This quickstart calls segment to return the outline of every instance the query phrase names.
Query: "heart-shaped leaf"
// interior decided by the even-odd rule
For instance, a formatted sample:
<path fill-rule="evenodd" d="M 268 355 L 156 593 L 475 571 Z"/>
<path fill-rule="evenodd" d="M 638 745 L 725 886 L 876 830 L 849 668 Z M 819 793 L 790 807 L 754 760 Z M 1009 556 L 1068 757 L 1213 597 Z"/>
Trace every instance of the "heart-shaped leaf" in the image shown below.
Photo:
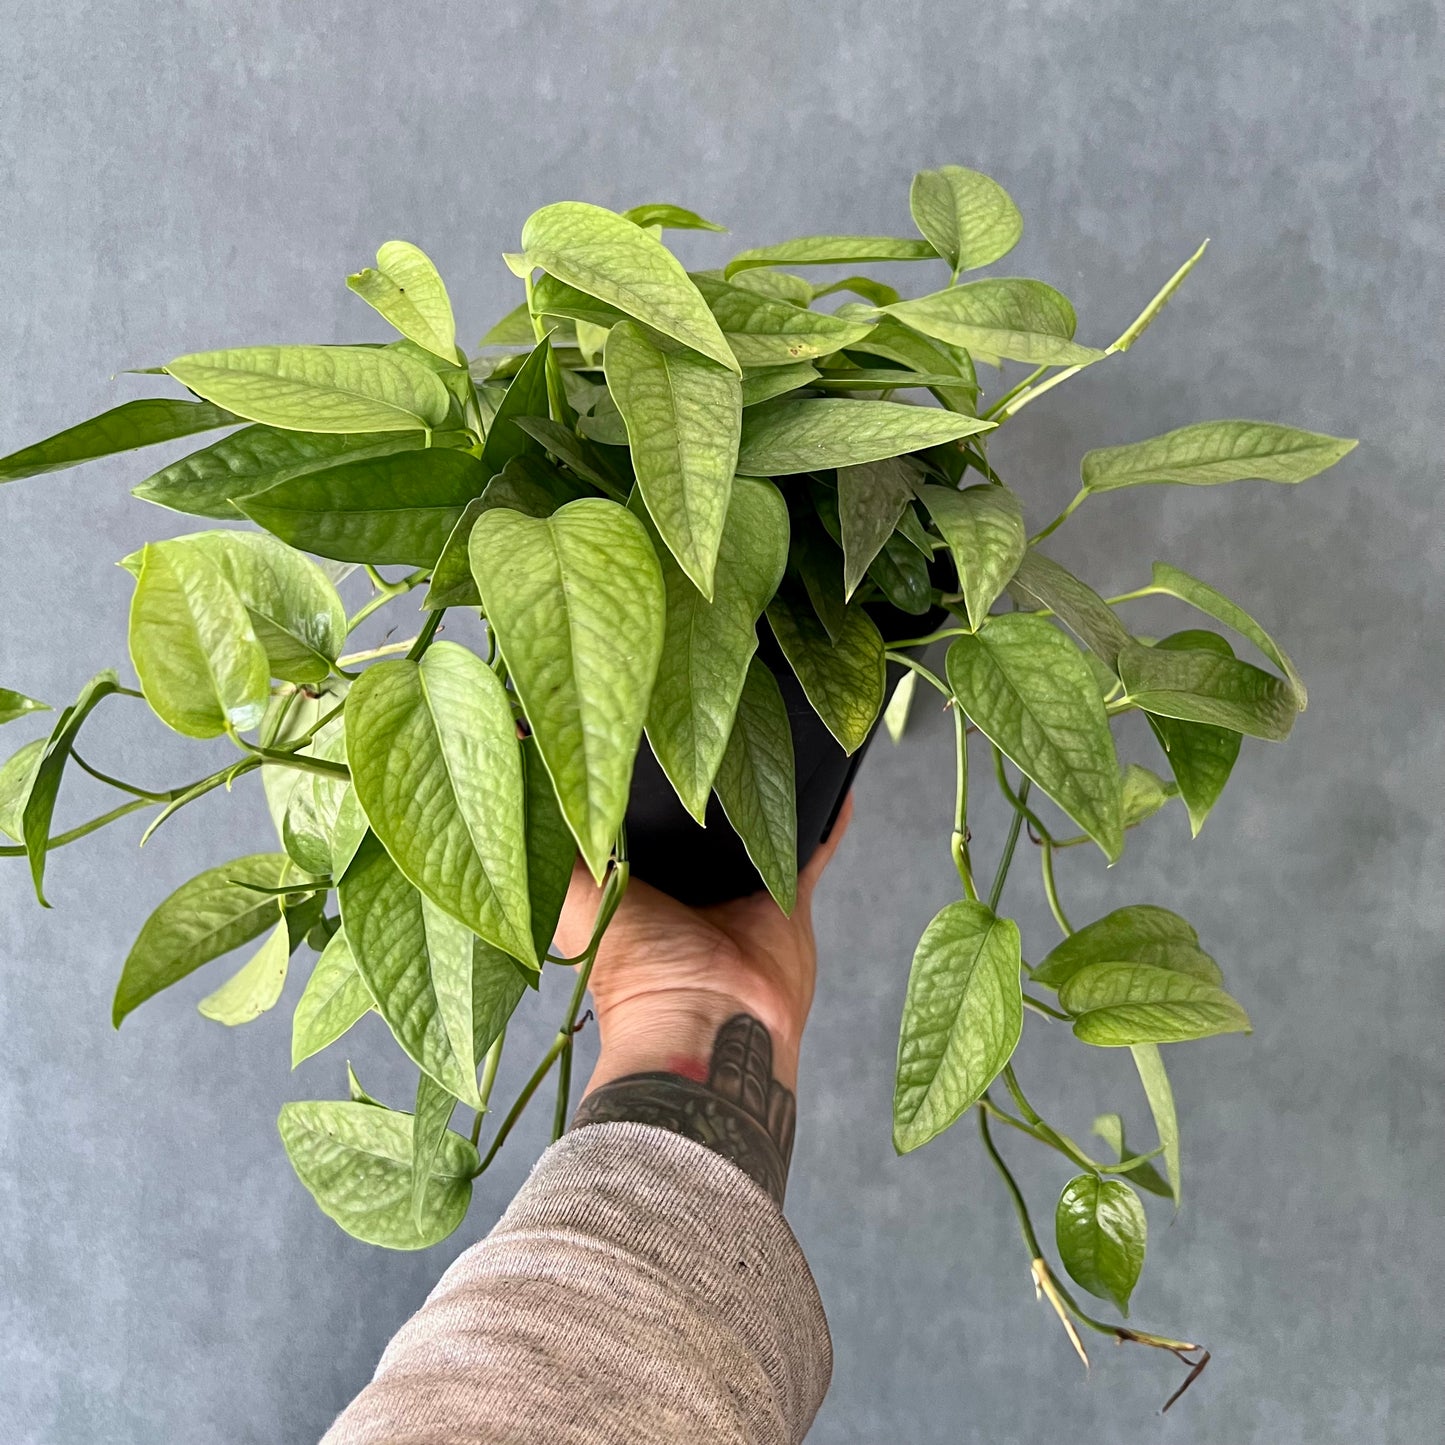
<path fill-rule="evenodd" d="M 867 740 L 884 702 L 886 666 L 885 645 L 875 623 L 858 603 L 848 604 L 838 639 L 834 642 L 812 611 L 780 594 L 767 609 L 768 620 L 783 652 L 818 715 L 847 753 L 853 753 Z"/>
<path fill-rule="evenodd" d="M 1009 591 L 1025 605 L 1038 605 L 1051 610 L 1116 674 L 1119 654 L 1133 639 L 1102 597 L 1059 564 L 1038 552 L 1037 548 L 1028 548 L 1009 586 Z"/>
<path fill-rule="evenodd" d="M 937 342 L 919 334 L 891 316 L 880 315 L 869 334 L 849 347 L 849 356 L 878 356 L 912 373 L 932 375 L 945 374 L 957 378 L 957 382 L 931 388 L 938 401 L 947 409 L 972 416 L 976 409 L 978 386 L 973 362 L 966 350 Z M 875 307 L 892 303 L 874 298 Z M 859 314 L 864 318 L 873 314 L 866 311 Z"/>
<path fill-rule="evenodd" d="M 984 623 L 991 608 L 1019 566 L 1027 547 L 1021 507 L 1016 496 L 1003 485 L 981 485 L 960 490 L 929 484 L 917 492 L 953 556 L 970 623 L 976 632 Z"/>
<path fill-rule="evenodd" d="M 1057 990 L 1083 967 L 1091 963 L 1126 961 L 1142 963 L 1194 974 L 1214 983 L 1222 982 L 1219 971 L 1211 959 L 1198 948 L 1197 933 L 1182 917 L 1166 909 L 1152 905 L 1129 905 L 1079 929 L 1058 944 L 1030 974 L 1034 982 Z"/>
<path fill-rule="evenodd" d="M 1261 669 L 1211 649 L 1163 649 L 1132 643 L 1120 653 L 1120 673 L 1129 695 L 1141 709 L 1154 715 L 1207 724 L 1276 742 L 1288 736 L 1297 715 L 1295 692 L 1288 684 Z"/>
<path fill-rule="evenodd" d="M 1143 1268 L 1147 1238 L 1147 1222 L 1143 1207 L 1133 1189 L 1120 1180 L 1085 1174 L 1072 1179 L 1065 1187 L 1056 1206 L 1056 1240 L 1062 1262 L 1071 1278 L 1090 1294 L 1112 1301 L 1127 1318 L 1129 1298 Z"/>
<path fill-rule="evenodd" d="M 850 598 L 892 532 L 914 492 L 915 472 L 902 458 L 888 458 L 859 466 L 839 467 L 837 475 L 837 504 L 844 559 L 844 597 Z"/>
<path fill-rule="evenodd" d="M 1086 1043 L 1102 1046 L 1171 1042 L 1207 1037 L 1226 1032 L 1251 1032 L 1248 1016 L 1236 1001 L 1219 986 L 1192 975 L 1153 965 L 1129 962 L 1101 962 L 1084 965 L 1059 988 L 1059 1004 L 1074 1017 L 1074 1034 Z"/>
<path fill-rule="evenodd" d="M 347 278 L 347 286 L 376 310 L 404 336 L 450 364 L 458 360 L 455 333 L 455 321 L 446 288 L 433 262 L 416 245 L 395 239 L 383 244 L 377 253 L 375 269 L 369 268 Z"/>
<path fill-rule="evenodd" d="M 992 179 L 976 171 L 949 164 L 936 170 L 916 173 L 910 192 L 910 211 L 919 230 L 957 274 L 996 262 L 1013 249 L 1022 235 L 1023 219 L 1008 193 Z"/>

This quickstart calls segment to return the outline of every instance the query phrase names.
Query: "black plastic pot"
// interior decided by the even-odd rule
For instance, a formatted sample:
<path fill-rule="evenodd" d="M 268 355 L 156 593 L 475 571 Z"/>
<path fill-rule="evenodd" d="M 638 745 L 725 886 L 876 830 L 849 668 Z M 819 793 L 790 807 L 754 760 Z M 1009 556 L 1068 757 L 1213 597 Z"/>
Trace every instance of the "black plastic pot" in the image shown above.
<path fill-rule="evenodd" d="M 754 893 L 763 885 L 715 795 L 709 798 L 704 828 L 685 810 L 644 738 L 636 763 L 626 819 L 632 875 L 692 906 L 716 904 Z M 798 858 L 800 869 L 829 835 L 858 768 L 881 722 L 881 715 L 867 741 L 849 757 L 812 708 L 765 621 L 759 625 L 759 657 L 776 676 L 791 724 L 797 785 Z M 912 616 L 887 606 L 869 609 L 887 641 L 924 634 L 938 627 L 947 614 L 940 609 L 927 616 Z M 906 669 L 898 663 L 888 664 L 886 698 Z"/>

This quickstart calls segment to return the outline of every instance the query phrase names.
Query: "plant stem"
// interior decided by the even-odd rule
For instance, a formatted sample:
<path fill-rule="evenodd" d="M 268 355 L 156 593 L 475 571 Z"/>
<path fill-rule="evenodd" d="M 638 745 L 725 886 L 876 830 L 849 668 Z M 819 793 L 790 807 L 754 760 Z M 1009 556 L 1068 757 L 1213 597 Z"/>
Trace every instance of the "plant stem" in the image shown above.
<path fill-rule="evenodd" d="M 991 911 L 996 912 L 1014 855 L 1025 814 L 1020 810 L 1015 808 L 1003 851 L 990 890 L 988 905 Z M 1020 802 L 1027 798 L 1031 780 L 1024 777 L 1019 792 Z"/>
<path fill-rule="evenodd" d="M 335 661 L 338 667 L 347 666 L 385 656 L 406 652 L 417 640 L 417 636 L 340 657 Z"/>
<path fill-rule="evenodd" d="M 889 650 L 885 655 L 888 661 L 897 663 L 911 670 L 927 681 L 946 698 L 952 699 L 952 692 L 935 674 L 921 664 L 903 654 Z"/>
<path fill-rule="evenodd" d="M 982 419 L 990 420 L 1004 410 L 1017 395 L 1028 388 L 1051 368 L 1049 364 L 1043 364 L 1007 391 L 982 414 Z"/>
<path fill-rule="evenodd" d="M 890 643 L 890 651 L 900 651 L 904 649 L 920 648 L 944 639 L 969 634 L 972 630 L 963 626 L 943 629 L 923 636 Z"/>
<path fill-rule="evenodd" d="M 431 643 L 440 625 L 446 609 L 440 608 L 430 614 L 421 631 L 414 640 L 406 655 L 409 661 L 420 661 Z"/>
<path fill-rule="evenodd" d="M 505 1024 L 490 1046 L 485 1057 L 478 1092 L 482 1107 L 475 1112 L 470 1138 L 473 1145 L 477 1145 L 500 1063 L 506 1036 Z"/>
<path fill-rule="evenodd" d="M 120 791 L 128 793 L 137 798 L 153 802 L 167 802 L 170 797 L 169 792 L 147 790 L 115 778 L 91 766 L 73 747 L 70 752 L 70 757 L 82 770 L 98 780 Z"/>
<path fill-rule="evenodd" d="M 1028 539 L 1029 545 L 1033 545 L 1046 538 L 1067 520 L 1089 495 L 1087 488 L 1082 488 L 1059 514 L 1043 528 Z M 1061 380 L 1069 373 L 1065 372 L 1053 380 Z"/>
<path fill-rule="evenodd" d="M 555 1040 L 509 1111 L 491 1145 L 478 1166 L 477 1175 L 485 1172 L 510 1133 L 516 1122 L 560 1054 L 563 1046 L 561 1040 Z"/>
<path fill-rule="evenodd" d="M 135 798 L 130 801 L 64 833 L 49 838 L 46 843 L 46 852 L 50 851 L 86 836 L 130 813 L 154 804 L 155 799 Z M 25 857 L 28 851 L 23 844 L 0 846 L 0 857 Z"/>
<path fill-rule="evenodd" d="M 1023 997 L 1024 1005 L 1040 1015 L 1057 1021 L 1072 1022 L 1072 1016 L 1061 1011 L 1057 1010 L 1028 994 L 1024 992 Z"/>
<path fill-rule="evenodd" d="M 347 625 L 348 636 L 369 616 L 387 603 L 413 589 L 428 577 L 430 571 L 425 568 L 418 569 L 395 583 L 387 583 L 372 566 L 368 565 L 366 570 L 373 586 L 377 589 L 376 594 L 349 619 Z M 347 658 L 338 660 L 345 663 Z"/>
<path fill-rule="evenodd" d="M 1067 937 L 1074 932 L 1061 906 L 1057 891 L 1054 873 L 1053 858 L 1054 846 L 1051 838 L 1046 835 L 1041 840 L 1041 870 L 1043 884 L 1050 909 L 1062 933 Z"/>
<path fill-rule="evenodd" d="M 297 752 L 276 750 L 242 742 L 242 746 L 265 764 L 285 766 L 346 781 L 350 780 L 350 771 L 345 765 Z"/>
<path fill-rule="evenodd" d="M 978 901 L 979 896 L 973 879 L 968 847 L 967 806 L 968 772 L 967 737 L 963 711 L 955 699 L 953 706 L 957 752 L 955 816 L 951 844 L 951 852 L 964 889 L 965 897 L 970 901 Z"/>

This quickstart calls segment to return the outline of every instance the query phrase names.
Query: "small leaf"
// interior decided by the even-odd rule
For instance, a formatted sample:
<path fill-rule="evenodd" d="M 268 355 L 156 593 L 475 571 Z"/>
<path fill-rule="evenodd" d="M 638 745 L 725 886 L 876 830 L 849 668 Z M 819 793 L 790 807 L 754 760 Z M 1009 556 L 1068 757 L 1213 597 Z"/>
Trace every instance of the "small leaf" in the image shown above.
<path fill-rule="evenodd" d="M 1022 1031 L 1019 931 L 1011 920 L 999 919 L 982 903 L 960 901 L 946 905 L 927 927 L 914 955 L 900 1033 L 893 1111 L 893 1143 L 900 1154 L 916 1149 L 952 1125 L 979 1098 L 1010 1059 Z"/>
<path fill-rule="evenodd" d="M 795 903 L 798 871 L 796 791 L 792 734 L 786 706 L 775 678 L 763 662 L 754 657 L 749 665 L 726 748 L 716 776 L 716 791 L 727 819 L 744 844 L 749 857 L 783 914 L 791 915 Z"/>
<path fill-rule="evenodd" d="M 1092 1132 L 1112 1148 L 1119 1163 L 1133 1155 L 1126 1142 L 1122 1118 L 1116 1113 L 1098 1115 L 1093 1122 Z M 1157 1195 L 1168 1198 L 1172 1197 L 1173 1192 L 1170 1185 L 1147 1159 L 1126 1171 L 1127 1178 L 1140 1188 Z"/>
<path fill-rule="evenodd" d="M 718 322 L 734 355 L 744 367 L 783 365 L 830 355 L 863 338 L 872 328 L 872 322 L 851 322 L 824 312 L 817 312 L 697 273 L 692 279 Z"/>
<path fill-rule="evenodd" d="M 213 404 L 168 398 L 150 398 L 131 401 L 0 459 L 0 483 L 64 469 L 99 457 L 121 453 L 237 423 L 241 418 Z"/>
<path fill-rule="evenodd" d="M 252 940 L 279 920 L 279 899 L 246 886 L 272 887 L 282 885 L 293 866 L 284 852 L 248 855 L 204 872 L 179 887 L 149 917 L 127 956 L 115 994 L 112 1017 L 115 1027 L 135 1008 L 204 964 Z"/>
<path fill-rule="evenodd" d="M 523 226 L 522 243 L 527 260 L 560 280 L 610 304 L 648 326 L 737 373 L 741 371 L 708 307 L 678 260 L 648 232 L 627 219 L 601 207 L 579 202 L 560 202 L 535 211 Z"/>
<path fill-rule="evenodd" d="M 10 722 L 37 711 L 50 711 L 50 705 L 7 688 L 0 688 L 0 724 Z"/>
<path fill-rule="evenodd" d="M 896 289 L 867 276 L 858 275 L 845 278 L 826 285 L 810 286 L 803 280 L 802 285 L 807 288 L 799 303 L 805 305 L 831 294 L 846 292 L 859 296 L 872 305 L 882 307 L 901 299 Z M 761 270 L 740 272 L 735 284 L 743 285 L 750 284 L 750 278 L 764 277 L 782 274 Z"/>
<path fill-rule="evenodd" d="M 1133 639 L 1102 597 L 1060 565 L 1032 548 L 1028 548 L 1008 589 L 1026 605 L 1036 604 L 1051 609 L 1116 675 L 1119 654 Z"/>
<path fill-rule="evenodd" d="M 1005 190 L 989 177 L 971 169 L 950 165 L 915 175 L 910 192 L 910 211 L 919 230 L 956 273 L 992 264 L 1012 250 L 1023 233 L 1022 216 Z"/>
<path fill-rule="evenodd" d="M 627 802 L 633 764 L 662 651 L 665 606 L 662 574 L 645 527 L 625 509 L 605 499 L 587 498 L 568 504 L 548 519 L 532 519 L 502 508 L 484 513 L 474 525 L 470 543 L 472 564 L 487 616 L 551 777 L 563 812 L 597 881 L 601 881 Z"/>
<path fill-rule="evenodd" d="M 377 266 L 348 277 L 347 285 L 406 337 L 449 364 L 457 361 L 454 317 L 446 288 L 434 264 L 418 247 L 402 240 L 387 241 L 377 252 Z"/>
<path fill-rule="evenodd" d="M 897 457 L 857 466 L 839 466 L 837 478 L 837 502 L 844 559 L 844 597 L 850 598 L 893 531 L 912 496 L 915 475 L 908 463 Z"/>
<path fill-rule="evenodd" d="M 860 369 L 854 370 L 831 370 L 823 373 L 815 384 L 816 388 L 828 392 L 866 391 L 870 392 L 915 389 L 939 390 L 951 386 L 953 378 L 945 374 L 921 374 L 896 368 Z"/>
<path fill-rule="evenodd" d="M 1118 859 L 1123 846 L 1119 767 L 1108 719 L 1089 670 L 1077 648 L 1047 621 L 1021 612 L 991 617 L 977 634 L 957 637 L 947 653 L 946 668 L 951 689 L 972 722 L 1099 845 L 1111 863 Z"/>
<path fill-rule="evenodd" d="M 482 462 L 463 451 L 431 449 L 342 463 L 286 481 L 238 502 L 245 515 L 293 547 L 342 561 L 431 567 L 436 561 L 469 500 L 481 494 L 488 477 Z"/>
<path fill-rule="evenodd" d="M 885 644 L 874 622 L 859 603 L 848 604 L 840 637 L 834 643 L 809 609 L 799 607 L 780 594 L 767 609 L 767 616 L 777 641 L 814 709 L 847 754 L 852 754 L 866 741 L 883 705 L 886 673 Z"/>
<path fill-rule="evenodd" d="M 1146 964 L 1127 962 L 1100 962 L 1085 965 L 1058 988 L 1060 1005 L 1075 1017 L 1074 1034 L 1086 1043 L 1102 1046 L 1171 1042 L 1207 1037 L 1228 1032 L 1251 1032 L 1248 1016 L 1235 1000 L 1219 986 L 1186 973 Z"/>
<path fill-rule="evenodd" d="M 1150 770 L 1135 763 L 1129 763 L 1124 770 L 1121 782 L 1123 821 L 1126 829 L 1134 827 L 1151 817 L 1162 809 L 1170 799 L 1179 795 L 1177 784 L 1169 783 Z"/>
<path fill-rule="evenodd" d="M 869 236 L 811 236 L 741 252 L 728 263 L 725 274 L 730 281 L 737 273 L 756 267 L 782 265 L 841 265 L 885 261 L 937 260 L 939 254 L 929 242 L 904 238 Z"/>
<path fill-rule="evenodd" d="M 812 383 L 820 376 L 818 372 L 808 361 L 791 364 L 745 371 L 741 385 L 742 403 L 745 408 L 765 403 Z"/>
<path fill-rule="evenodd" d="M 36 772 L 50 740 L 41 736 L 26 743 L 0 766 L 0 831 L 16 842 L 23 841 L 23 812 L 33 784 Z"/>
<path fill-rule="evenodd" d="M 147 544 L 130 610 L 129 649 L 146 700 L 162 721 L 179 733 L 198 738 L 215 737 L 228 729 L 243 732 L 259 725 L 269 696 L 269 662 L 244 605 L 219 566 L 202 550 L 173 540 Z"/>
<path fill-rule="evenodd" d="M 523 777 L 515 725 L 506 689 L 493 671 L 471 652 L 456 643 L 438 642 L 419 661 L 400 659 L 369 666 L 350 690 L 345 711 L 347 755 L 357 796 L 371 826 L 406 877 L 441 908 L 495 946 L 533 967 L 526 864 Z"/>
<path fill-rule="evenodd" d="M 1120 670 L 1128 695 L 1147 713 L 1207 724 L 1274 741 L 1284 740 L 1292 729 L 1297 714 L 1295 694 L 1288 684 L 1256 667 L 1210 649 L 1169 650 L 1132 643 L 1120 654 Z"/>
<path fill-rule="evenodd" d="M 349 1060 L 347 1064 L 348 1090 L 349 1096 L 351 1102 L 380 1108 L 384 1106 L 376 1099 L 364 1090 Z"/>
<path fill-rule="evenodd" d="M 1072 306 L 1061 293 L 1039 281 L 1023 279 L 990 279 L 971 282 L 884 308 L 884 312 L 928 337 L 992 356 L 1037 365 L 1076 365 L 1098 360 L 1103 352 L 1073 342 L 1076 320 Z"/>
<path fill-rule="evenodd" d="M 666 203 L 649 203 L 628 209 L 622 214 L 625 219 L 640 227 L 656 227 L 666 229 L 699 230 L 714 232 L 725 232 L 727 228 L 707 220 L 694 211 Z"/>
<path fill-rule="evenodd" d="M 1096 492 L 1143 484 L 1209 485 L 1252 479 L 1294 484 L 1313 477 L 1339 461 L 1358 444 L 1354 441 L 1258 421 L 1226 420 L 1193 424 L 1145 441 L 1088 451 L 1081 462 L 1084 490 Z"/>
<path fill-rule="evenodd" d="M 332 936 L 317 961 L 297 1005 L 293 1018 L 291 1061 L 293 1068 L 342 1036 L 373 1007 L 372 998 L 355 964 L 343 929 L 338 929 Z"/>
<path fill-rule="evenodd" d="M 892 741 L 896 744 L 902 743 L 916 690 L 918 674 L 908 669 L 898 683 L 884 711 L 883 720 Z"/>
<path fill-rule="evenodd" d="M 393 1249 L 420 1249 L 440 1241 L 454 1231 L 464 1217 L 471 1199 L 471 1178 L 479 1163 L 476 1149 L 465 1139 L 447 1130 L 433 1163 L 419 1223 L 412 1209 L 412 1116 L 361 1102 L 304 1101 L 284 1104 L 277 1124 L 291 1165 L 323 1211 L 349 1234 L 365 1242 Z"/>
<path fill-rule="evenodd" d="M 714 569 L 735 470 L 742 409 L 740 382 L 733 372 L 682 347 L 655 343 L 639 325 L 624 321 L 612 328 L 606 344 L 605 367 L 608 386 L 625 423 L 635 472 L 647 508 L 669 550 L 705 597 L 712 598 Z"/>
<path fill-rule="evenodd" d="M 1016 496 L 1003 485 L 980 485 L 961 490 L 927 484 L 918 493 L 954 558 L 971 627 L 977 631 L 1023 559 L 1027 545 L 1021 507 Z"/>
<path fill-rule="evenodd" d="M 277 924 L 251 959 L 219 989 L 202 999 L 197 1006 L 203 1016 L 228 1026 L 236 1026 L 252 1021 L 276 1005 L 284 988 L 292 949 L 288 926 L 284 921 Z"/>
<path fill-rule="evenodd" d="M 931 408 L 881 401 L 854 401 L 829 398 L 778 402 L 749 409 L 744 416 L 738 470 L 746 475 L 777 476 L 879 461 L 991 429 L 994 423 Z"/>
<path fill-rule="evenodd" d="M 1131 1052 L 1146 1095 L 1159 1139 L 1164 1151 L 1163 1156 L 1177 1211 L 1181 1200 L 1181 1151 L 1178 1121 L 1172 1090 L 1158 1045 L 1151 1043 L 1131 1045 Z"/>
<path fill-rule="evenodd" d="M 424 364 L 383 346 L 263 346 L 188 354 L 168 363 L 165 370 L 190 390 L 244 418 L 276 427 L 313 432 L 374 432 L 422 429 L 442 426 L 451 408 L 451 399 L 441 379 Z"/>
<path fill-rule="evenodd" d="M 1110 1300 L 1127 1318 L 1129 1299 L 1144 1264 L 1147 1236 L 1147 1222 L 1143 1207 L 1134 1191 L 1122 1181 L 1084 1173 L 1066 1184 L 1056 1207 L 1056 1239 L 1061 1259 L 1070 1277 L 1091 1295 Z"/>
<path fill-rule="evenodd" d="M 1155 905 L 1132 905 L 1116 910 L 1076 931 L 1060 943 L 1031 973 L 1034 982 L 1050 988 L 1058 988 L 1086 964 L 1104 961 L 1130 961 L 1165 966 L 1169 950 L 1178 947 L 1197 948 L 1198 934 L 1181 916 Z"/>

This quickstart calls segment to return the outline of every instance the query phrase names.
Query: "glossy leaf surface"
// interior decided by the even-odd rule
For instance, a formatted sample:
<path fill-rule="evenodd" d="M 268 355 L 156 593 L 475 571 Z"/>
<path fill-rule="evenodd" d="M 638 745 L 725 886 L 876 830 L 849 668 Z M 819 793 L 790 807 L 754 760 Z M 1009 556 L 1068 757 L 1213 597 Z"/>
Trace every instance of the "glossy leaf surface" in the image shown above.
<path fill-rule="evenodd" d="M 1075 1017 L 1074 1034 L 1086 1043 L 1105 1046 L 1171 1042 L 1201 1038 L 1228 1032 L 1250 1032 L 1249 1020 L 1243 1009 L 1219 986 L 1186 973 L 1147 964 L 1127 962 L 1103 962 L 1084 965 L 1059 988 L 1060 1005 Z"/>
<path fill-rule="evenodd" d="M 826 398 L 776 402 L 746 410 L 737 470 L 752 476 L 776 476 L 873 462 L 930 447 L 990 429 L 993 423 L 936 409 L 882 401 L 858 401 Z"/>
<path fill-rule="evenodd" d="M 1147 1238 L 1147 1223 L 1142 1204 L 1130 1186 L 1118 1179 L 1082 1174 L 1067 1183 L 1056 1205 L 1055 1230 L 1060 1257 L 1070 1277 L 1089 1293 L 1112 1302 L 1127 1317 L 1130 1296 L 1143 1268 Z"/>

